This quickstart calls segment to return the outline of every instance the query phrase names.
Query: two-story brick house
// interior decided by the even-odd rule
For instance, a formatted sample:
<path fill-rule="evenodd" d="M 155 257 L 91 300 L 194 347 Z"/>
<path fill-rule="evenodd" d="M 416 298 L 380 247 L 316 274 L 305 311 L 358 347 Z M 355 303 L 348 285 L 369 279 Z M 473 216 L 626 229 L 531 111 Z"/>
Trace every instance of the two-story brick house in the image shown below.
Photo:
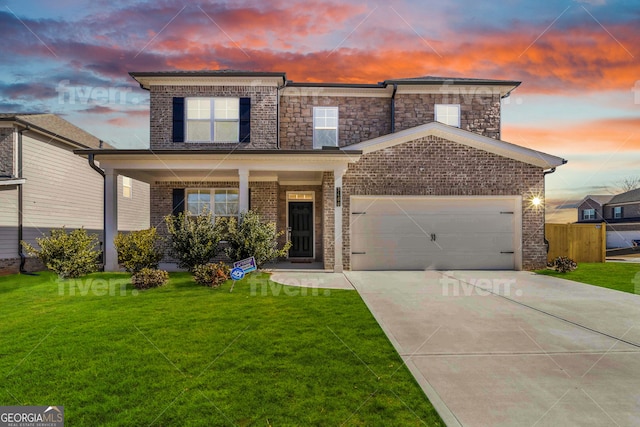
<path fill-rule="evenodd" d="M 590 195 L 585 197 L 578 206 L 578 223 L 598 223 L 603 222 L 607 223 L 607 240 L 606 244 L 607 248 L 624 248 L 636 246 L 640 239 L 640 189 L 634 189 L 617 195 Z"/>
<path fill-rule="evenodd" d="M 77 154 L 94 156 L 105 170 L 109 235 L 118 225 L 114 177 L 121 173 L 151 184 L 151 224 L 161 226 L 164 215 L 184 211 L 195 214 L 207 209 L 217 215 L 236 215 L 251 208 L 259 211 L 268 220 L 275 221 L 293 243 L 289 258 L 323 262 L 326 270 L 399 269 L 530 269 L 545 266 L 544 209 L 531 203 L 544 195 L 544 172 L 566 163 L 563 159 L 500 140 L 501 100 L 520 84 L 513 81 L 427 77 L 386 81 L 374 84 L 293 83 L 282 72 L 219 71 L 135 72 L 130 74 L 150 95 L 150 150 L 78 150 Z M 114 246 L 106 244 L 106 269 L 117 269 Z"/>

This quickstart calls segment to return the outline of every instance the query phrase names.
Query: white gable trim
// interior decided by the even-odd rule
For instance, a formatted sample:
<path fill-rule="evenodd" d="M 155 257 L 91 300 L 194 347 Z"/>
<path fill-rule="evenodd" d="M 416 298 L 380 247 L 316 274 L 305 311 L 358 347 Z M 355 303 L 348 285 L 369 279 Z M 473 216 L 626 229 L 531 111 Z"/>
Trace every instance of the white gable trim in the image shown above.
<path fill-rule="evenodd" d="M 361 150 L 363 154 L 369 153 L 428 136 L 434 136 L 449 140 L 454 142 L 516 160 L 546 169 L 563 165 L 567 162 L 562 158 L 531 149 L 481 135 L 437 122 L 431 122 L 426 124 L 351 145 L 346 148 L 350 150 Z"/>

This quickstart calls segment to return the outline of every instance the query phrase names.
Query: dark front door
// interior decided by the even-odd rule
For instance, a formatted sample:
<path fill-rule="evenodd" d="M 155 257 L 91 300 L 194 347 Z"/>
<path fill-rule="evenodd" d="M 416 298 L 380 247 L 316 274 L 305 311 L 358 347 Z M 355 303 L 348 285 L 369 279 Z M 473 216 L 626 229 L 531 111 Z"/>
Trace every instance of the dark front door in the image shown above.
<path fill-rule="evenodd" d="M 290 240 L 292 243 L 289 253 L 289 257 L 313 257 L 313 202 L 289 202 L 289 220 Z"/>

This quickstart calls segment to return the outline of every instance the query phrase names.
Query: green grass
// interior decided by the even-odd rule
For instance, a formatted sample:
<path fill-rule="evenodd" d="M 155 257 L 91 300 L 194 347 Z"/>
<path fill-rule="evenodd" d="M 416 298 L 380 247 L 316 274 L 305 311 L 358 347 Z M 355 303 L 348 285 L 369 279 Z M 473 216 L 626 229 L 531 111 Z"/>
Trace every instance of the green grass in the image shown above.
<path fill-rule="evenodd" d="M 606 262 L 608 263 L 580 263 L 577 269 L 571 272 L 563 273 L 559 273 L 552 270 L 542 270 L 536 272 L 539 274 L 548 275 L 602 287 L 630 293 L 636 293 L 636 282 L 638 290 L 640 287 L 640 263 Z"/>
<path fill-rule="evenodd" d="M 126 274 L 94 274 L 78 280 L 58 281 L 51 273 L 41 273 L 37 276 L 0 276 L 0 405 L 64 405 L 67 424 L 75 426 L 183 426 L 386 425 L 444 425 L 356 292 L 333 290 L 327 292 L 281 286 L 268 281 L 267 275 L 253 275 L 237 283 L 232 294 L 229 281 L 220 290 L 197 286 L 186 273 L 172 274 L 168 286 L 141 292 L 133 291 Z"/>

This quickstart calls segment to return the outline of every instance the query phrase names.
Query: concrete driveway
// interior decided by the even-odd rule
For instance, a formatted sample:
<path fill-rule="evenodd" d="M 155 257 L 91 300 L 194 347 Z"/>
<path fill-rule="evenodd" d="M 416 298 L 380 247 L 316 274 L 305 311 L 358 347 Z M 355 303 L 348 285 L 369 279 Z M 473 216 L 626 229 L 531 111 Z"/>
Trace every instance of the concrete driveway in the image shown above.
<path fill-rule="evenodd" d="M 640 426 L 640 296 L 523 272 L 428 272 L 345 272 L 346 276 L 358 291 L 448 426 Z"/>

